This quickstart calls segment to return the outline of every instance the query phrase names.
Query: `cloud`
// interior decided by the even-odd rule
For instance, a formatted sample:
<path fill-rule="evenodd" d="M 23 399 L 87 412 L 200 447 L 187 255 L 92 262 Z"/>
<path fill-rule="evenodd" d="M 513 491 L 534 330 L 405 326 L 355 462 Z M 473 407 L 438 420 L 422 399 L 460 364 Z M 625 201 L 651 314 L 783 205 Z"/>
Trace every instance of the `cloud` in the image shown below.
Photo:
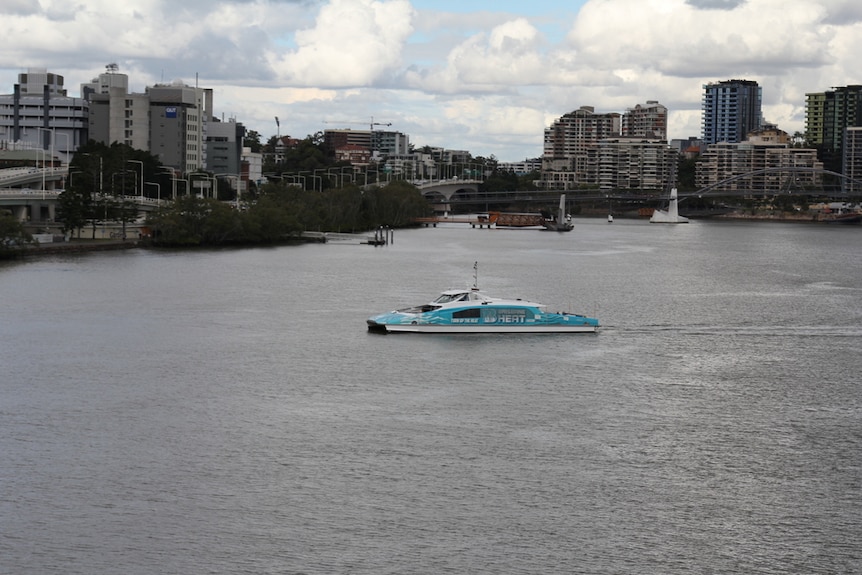
<path fill-rule="evenodd" d="M 427 71 L 411 70 L 404 76 L 408 86 L 433 92 L 454 93 L 460 90 L 487 92 L 507 91 L 519 85 L 543 83 L 545 75 L 542 55 L 538 48 L 541 42 L 538 32 L 524 17 L 502 23 L 487 32 L 477 33 L 451 49 L 444 65 Z"/>
<path fill-rule="evenodd" d="M 686 3 L 696 9 L 717 10 L 732 10 L 744 4 L 747 0 L 685 0 Z"/>
<path fill-rule="evenodd" d="M 790 11 L 786 0 L 763 0 L 738 4 L 734 10 L 706 11 L 695 8 L 689 0 L 614 0 L 607 3 L 591 2 L 584 6 L 568 37 L 569 44 L 579 53 L 582 64 L 599 65 L 615 69 L 633 65 L 641 69 L 653 68 L 671 76 L 694 77 L 777 73 L 793 67 L 815 67 L 829 63 L 829 46 L 833 36 L 833 29 L 823 23 L 824 9 L 812 2 L 798 2 Z M 613 21 L 613 40 L 607 37 L 608 21 Z"/>
<path fill-rule="evenodd" d="M 619 111 L 655 99 L 669 108 L 669 135 L 681 138 L 699 134 L 702 84 L 737 77 L 756 81 L 762 86 L 765 117 L 791 133 L 804 127 L 805 94 L 862 81 L 857 61 L 862 49 L 862 4 L 857 0 L 585 0 L 582 7 L 554 10 L 528 3 L 483 3 L 480 10 L 467 1 L 456 11 L 445 12 L 433 0 L 187 0 L 171 3 L 161 0 L 76 0 L 72 4 L 58 0 L 6 0 L 0 8 L 5 45 L 0 54 L 0 92 L 9 94 L 19 72 L 38 66 L 64 76 L 69 95 L 77 95 L 76 84 L 91 80 L 113 61 L 129 76 L 130 89 L 140 92 L 154 83 L 180 79 L 214 89 L 216 111 L 232 117 L 269 137 L 274 115 L 282 118 L 282 132 L 301 137 L 325 128 L 323 120 L 378 118 L 410 136 L 413 143 L 446 146 L 505 159 L 541 155 L 543 129 L 559 116 L 587 104 L 599 111 Z"/>
<path fill-rule="evenodd" d="M 333 87 L 370 86 L 382 81 L 386 74 L 395 70 L 400 64 L 401 48 L 411 32 L 412 6 L 405 0 L 395 0 L 388 2 L 373 0 L 332 0 L 329 4 L 322 6 L 314 27 L 296 32 L 295 39 L 298 49 L 284 54 L 270 53 L 269 60 L 280 81 L 290 85 Z"/>

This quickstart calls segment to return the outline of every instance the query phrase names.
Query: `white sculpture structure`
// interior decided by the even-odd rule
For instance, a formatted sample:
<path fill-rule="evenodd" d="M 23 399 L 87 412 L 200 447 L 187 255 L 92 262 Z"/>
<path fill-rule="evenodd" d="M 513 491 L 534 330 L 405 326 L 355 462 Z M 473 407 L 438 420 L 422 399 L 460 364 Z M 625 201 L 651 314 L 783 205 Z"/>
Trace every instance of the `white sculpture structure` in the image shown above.
<path fill-rule="evenodd" d="M 689 219 L 679 215 L 678 210 L 677 189 L 672 187 L 670 194 L 670 199 L 668 209 L 667 211 L 655 209 L 650 219 L 650 223 L 688 223 Z"/>

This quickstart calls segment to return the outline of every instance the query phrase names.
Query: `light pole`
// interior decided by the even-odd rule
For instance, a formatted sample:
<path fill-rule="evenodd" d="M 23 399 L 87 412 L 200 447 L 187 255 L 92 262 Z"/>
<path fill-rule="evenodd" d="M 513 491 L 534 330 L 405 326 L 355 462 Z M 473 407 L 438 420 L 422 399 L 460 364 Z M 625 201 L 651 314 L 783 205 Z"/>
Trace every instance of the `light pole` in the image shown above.
<path fill-rule="evenodd" d="M 343 166 L 341 168 L 342 188 L 344 185 L 344 170 L 347 169 L 353 171 L 353 166 Z M 353 184 L 355 180 L 355 171 L 353 174 L 349 174 L 348 177 L 350 178 L 351 184 Z"/>
<path fill-rule="evenodd" d="M 236 184 L 236 201 L 235 199 L 237 210 L 240 204 L 241 188 L 242 183 L 240 174 L 222 173 L 218 173 L 213 175 L 215 178 L 222 177 L 227 178 L 225 179 L 235 178 Z"/>
<path fill-rule="evenodd" d="M 37 127 L 36 128 L 37 131 L 43 131 L 51 134 L 50 150 L 52 161 L 51 171 L 52 177 L 54 170 L 54 143 L 53 130 L 47 128 Z M 46 145 L 42 142 L 41 148 L 44 150 Z M 44 190 L 44 173 L 43 171 L 43 192 Z M 44 159 L 43 161 L 43 170 L 44 168 Z"/>
<path fill-rule="evenodd" d="M 160 169 L 161 173 L 169 174 L 172 184 L 172 199 L 176 201 L 177 195 L 177 189 L 176 184 L 177 180 L 175 177 L 175 173 L 174 169 L 162 166 Z"/>
<path fill-rule="evenodd" d="M 135 163 L 140 164 L 141 183 L 140 188 L 140 201 L 142 205 L 144 196 L 144 162 L 137 160 L 125 160 L 129 163 Z"/>
<path fill-rule="evenodd" d="M 320 185 L 319 190 L 322 194 L 323 179 L 323 176 L 321 174 L 320 179 Z M 313 173 L 316 178 L 316 173 L 317 171 L 326 172 L 327 168 L 323 168 L 321 169 L 315 169 Z"/>
<path fill-rule="evenodd" d="M 312 192 L 314 189 L 314 179 L 316 178 L 321 180 L 321 182 L 320 186 L 322 190 L 322 176 L 319 176 L 312 174 L 307 177 L 313 178 L 312 179 Z"/>

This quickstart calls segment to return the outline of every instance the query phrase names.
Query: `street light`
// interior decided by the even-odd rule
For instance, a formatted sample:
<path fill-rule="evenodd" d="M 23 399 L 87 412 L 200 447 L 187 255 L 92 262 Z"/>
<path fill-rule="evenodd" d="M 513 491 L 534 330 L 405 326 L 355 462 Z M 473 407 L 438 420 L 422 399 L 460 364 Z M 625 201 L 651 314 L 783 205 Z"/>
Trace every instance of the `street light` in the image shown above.
<path fill-rule="evenodd" d="M 315 169 L 313 173 L 316 178 L 316 173 L 317 171 L 326 172 L 327 168 L 322 168 L 320 169 Z M 319 190 L 322 194 L 323 181 L 323 177 L 321 174 L 320 179 L 320 186 Z"/>
<path fill-rule="evenodd" d="M 43 131 L 52 134 L 50 146 L 50 150 L 52 161 L 51 172 L 52 177 L 53 175 L 54 169 L 54 143 L 53 130 L 46 128 L 38 127 L 34 127 L 38 131 Z M 44 150 L 45 146 L 43 141 L 40 147 Z M 44 189 L 44 171 L 43 173 L 43 191 Z M 43 161 L 43 170 L 44 168 L 44 159 Z"/>
<path fill-rule="evenodd" d="M 176 201 L 177 195 L 177 185 L 176 187 L 177 178 L 175 177 L 176 173 L 174 169 L 169 167 L 161 166 L 160 169 L 161 173 L 169 174 L 172 185 L 172 199 Z"/>
<path fill-rule="evenodd" d="M 236 206 L 238 210 L 240 204 L 241 188 L 242 185 L 241 174 L 221 173 L 216 173 L 213 177 L 223 177 L 227 179 L 235 178 L 236 184 Z"/>
<path fill-rule="evenodd" d="M 144 194 L 144 162 L 137 160 L 125 160 L 129 163 L 135 163 L 140 164 L 141 181 L 140 192 L 140 200 L 143 204 Z"/>

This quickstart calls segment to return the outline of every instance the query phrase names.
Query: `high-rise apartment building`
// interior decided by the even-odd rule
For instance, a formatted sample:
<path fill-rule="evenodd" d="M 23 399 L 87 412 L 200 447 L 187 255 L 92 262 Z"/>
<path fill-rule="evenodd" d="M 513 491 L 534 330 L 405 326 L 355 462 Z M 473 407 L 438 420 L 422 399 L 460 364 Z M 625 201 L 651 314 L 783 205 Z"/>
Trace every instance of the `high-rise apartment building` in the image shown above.
<path fill-rule="evenodd" d="M 596 183 L 595 152 L 599 141 L 605 138 L 620 136 L 621 130 L 621 114 L 617 113 L 596 114 L 594 108 L 589 106 L 582 107 L 555 120 L 552 125 L 544 130 L 543 171 L 567 172 L 572 176 L 564 178 L 572 183 Z"/>
<path fill-rule="evenodd" d="M 614 191 L 661 192 L 676 181 L 678 153 L 663 139 L 650 139 L 639 137 L 628 138 L 627 137 L 603 139 L 598 145 L 598 183 L 601 190 Z"/>
<path fill-rule="evenodd" d="M 823 164 L 818 160 L 815 149 L 795 148 L 786 143 L 764 142 L 755 139 L 739 143 L 721 143 L 710 145 L 702 153 L 696 169 L 696 183 L 699 189 L 725 182 L 714 189 L 714 193 L 727 192 L 742 193 L 750 195 L 775 194 L 800 187 L 815 187 L 820 185 Z M 797 172 L 786 168 L 803 168 Z"/>
<path fill-rule="evenodd" d="M 704 85 L 702 108 L 702 132 L 704 144 L 709 145 L 721 142 L 735 143 L 744 141 L 748 133 L 760 127 L 762 123 L 762 90 L 755 81 L 745 80 L 728 80 Z"/>
<path fill-rule="evenodd" d="M 639 104 L 623 113 L 621 136 L 667 140 L 668 109 L 657 101 L 651 100 L 644 105 Z"/>
<path fill-rule="evenodd" d="M 825 169 L 845 174 L 843 149 L 846 128 L 862 127 L 862 85 L 850 85 L 819 93 L 806 93 L 806 139 L 810 145 L 817 149 Z"/>
<path fill-rule="evenodd" d="M 862 127 L 849 127 L 845 129 L 845 137 L 842 151 L 843 155 L 843 173 L 847 178 L 844 183 L 844 191 L 856 194 L 862 192 Z"/>
<path fill-rule="evenodd" d="M 595 114 L 594 108 L 585 106 L 561 117 L 545 130 L 541 186 L 547 189 L 572 189 L 584 184 L 597 186 L 607 190 L 662 190 L 675 180 L 676 174 L 676 152 L 667 145 L 667 108 L 656 101 L 649 101 L 644 105 L 639 104 L 623 113 Z"/>

